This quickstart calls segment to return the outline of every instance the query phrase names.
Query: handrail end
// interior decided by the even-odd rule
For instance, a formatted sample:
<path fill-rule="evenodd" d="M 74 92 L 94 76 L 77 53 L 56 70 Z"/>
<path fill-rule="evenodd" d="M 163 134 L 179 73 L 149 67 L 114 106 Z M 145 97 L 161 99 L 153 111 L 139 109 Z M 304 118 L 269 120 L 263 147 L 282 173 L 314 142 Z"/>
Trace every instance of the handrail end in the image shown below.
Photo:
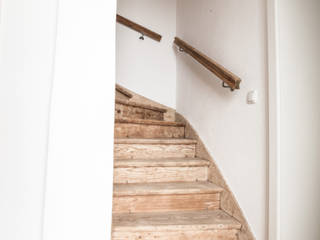
<path fill-rule="evenodd" d="M 240 88 L 241 79 L 239 79 L 235 81 L 235 89 L 239 90 Z"/>

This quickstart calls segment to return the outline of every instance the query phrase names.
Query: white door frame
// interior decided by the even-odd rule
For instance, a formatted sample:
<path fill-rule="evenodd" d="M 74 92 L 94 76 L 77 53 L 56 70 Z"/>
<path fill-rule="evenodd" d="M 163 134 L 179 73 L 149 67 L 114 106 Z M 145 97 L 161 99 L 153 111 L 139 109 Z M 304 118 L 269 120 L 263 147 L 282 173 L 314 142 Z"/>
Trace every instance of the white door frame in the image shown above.
<path fill-rule="evenodd" d="M 269 123 L 269 191 L 268 195 L 269 199 L 268 218 L 268 240 L 280 240 L 280 160 L 280 100 L 278 62 L 278 12 L 277 5 L 279 0 L 267 0 L 267 4 L 268 12 L 267 16 L 268 30 L 268 65 L 269 79 L 268 83 Z"/>

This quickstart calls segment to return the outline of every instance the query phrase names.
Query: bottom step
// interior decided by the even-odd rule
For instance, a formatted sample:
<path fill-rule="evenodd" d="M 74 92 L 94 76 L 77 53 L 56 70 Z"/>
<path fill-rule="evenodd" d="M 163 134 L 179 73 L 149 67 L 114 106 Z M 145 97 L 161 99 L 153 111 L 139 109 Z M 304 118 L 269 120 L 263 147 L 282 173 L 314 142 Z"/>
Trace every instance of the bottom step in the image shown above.
<path fill-rule="evenodd" d="M 241 227 L 241 224 L 235 219 L 221 210 L 216 210 L 212 211 L 201 211 L 179 212 L 150 213 L 120 214 L 113 214 L 113 240 L 148 240 L 152 239 L 161 240 L 237 240 L 237 234 Z"/>

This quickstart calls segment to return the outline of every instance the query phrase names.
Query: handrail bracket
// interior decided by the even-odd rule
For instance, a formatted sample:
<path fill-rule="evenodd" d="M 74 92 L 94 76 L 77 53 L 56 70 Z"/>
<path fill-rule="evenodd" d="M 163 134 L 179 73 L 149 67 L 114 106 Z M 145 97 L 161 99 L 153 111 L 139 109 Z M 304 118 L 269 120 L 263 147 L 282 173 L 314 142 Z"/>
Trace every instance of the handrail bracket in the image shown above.
<path fill-rule="evenodd" d="M 160 42 L 162 38 L 163 37 L 159 34 L 145 27 L 130 20 L 118 14 L 116 16 L 116 21 L 121 24 L 141 34 L 140 38 L 138 39 L 144 40 L 144 38 L 145 36 L 150 38 L 156 41 Z"/>
<path fill-rule="evenodd" d="M 216 62 L 187 43 L 177 37 L 176 37 L 174 41 L 175 44 L 179 47 L 179 51 L 187 53 L 189 55 L 215 75 L 222 80 L 222 84 L 223 88 L 230 88 L 232 92 L 236 89 L 240 89 L 240 85 L 241 79 L 237 76 Z"/>

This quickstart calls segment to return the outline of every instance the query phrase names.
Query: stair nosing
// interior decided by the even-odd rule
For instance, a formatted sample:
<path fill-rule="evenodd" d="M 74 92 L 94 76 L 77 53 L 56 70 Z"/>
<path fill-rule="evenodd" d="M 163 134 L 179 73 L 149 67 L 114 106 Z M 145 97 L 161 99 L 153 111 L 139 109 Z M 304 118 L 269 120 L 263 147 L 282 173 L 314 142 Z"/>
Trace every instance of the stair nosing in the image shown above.
<path fill-rule="evenodd" d="M 158 213 L 113 213 L 113 219 L 116 219 L 121 217 L 127 220 L 127 224 L 119 223 L 114 220 L 113 221 L 113 232 L 124 232 L 139 231 L 148 232 L 155 231 L 159 232 L 168 231 L 194 231 L 201 230 L 199 231 L 216 230 L 241 230 L 241 223 L 232 216 L 220 209 L 218 210 L 210 210 L 190 211 L 186 211 L 174 212 L 174 211 Z M 192 219 L 192 216 L 187 223 L 186 220 L 186 216 L 190 215 L 194 214 L 198 216 L 205 215 L 209 216 L 210 214 L 215 215 L 219 217 L 223 216 L 225 219 L 223 220 L 217 218 L 215 222 L 211 220 L 206 223 Z M 167 218 L 167 222 L 155 224 L 154 220 L 151 224 L 147 219 L 141 221 L 140 225 L 135 222 L 137 221 L 131 221 L 133 217 L 136 217 L 136 220 L 146 216 L 150 218 L 158 217 Z M 179 224 L 179 221 L 175 222 L 175 217 L 177 220 L 180 215 L 185 220 Z M 226 223 L 226 219 L 230 222 Z"/>
<path fill-rule="evenodd" d="M 193 145 L 197 144 L 197 140 L 192 139 L 180 138 L 160 138 L 156 139 L 136 138 L 115 138 L 114 141 L 115 144 L 138 144 L 157 145 Z"/>
<path fill-rule="evenodd" d="M 113 193 L 114 197 L 138 196 L 157 195 L 177 195 L 206 194 L 210 194 L 221 193 L 224 189 L 212 183 L 208 182 L 161 182 L 159 183 L 128 183 L 124 184 L 122 183 L 118 184 L 118 183 L 114 184 L 114 189 Z M 189 188 L 184 187 L 179 188 L 179 185 L 184 186 L 189 185 Z M 120 189 L 124 187 L 128 189 Z M 175 188 L 171 188 L 174 186 Z"/>
<path fill-rule="evenodd" d="M 211 164 L 208 160 L 196 158 L 178 158 L 174 159 L 116 159 L 114 162 L 114 168 L 135 168 L 154 167 L 207 167 Z"/>
<path fill-rule="evenodd" d="M 123 118 L 119 118 L 115 119 L 115 121 L 116 124 L 127 123 L 131 124 L 148 125 L 153 125 L 164 126 L 181 127 L 185 127 L 185 124 L 183 123 L 170 121 L 166 121 L 147 119 L 138 119 Z"/>

